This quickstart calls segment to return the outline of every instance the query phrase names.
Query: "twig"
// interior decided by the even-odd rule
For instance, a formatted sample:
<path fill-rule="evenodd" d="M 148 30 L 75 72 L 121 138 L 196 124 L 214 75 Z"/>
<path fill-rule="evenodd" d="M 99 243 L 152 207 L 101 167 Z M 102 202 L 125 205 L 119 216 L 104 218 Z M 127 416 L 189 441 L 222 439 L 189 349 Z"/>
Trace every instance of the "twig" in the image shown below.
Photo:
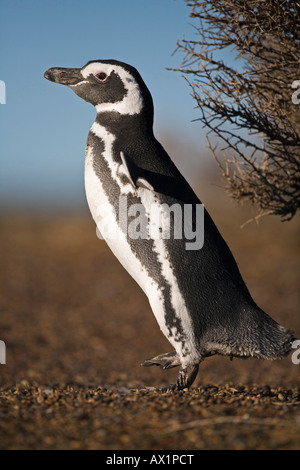
<path fill-rule="evenodd" d="M 191 421 L 187 423 L 170 426 L 172 427 L 163 433 L 168 434 L 206 426 L 227 425 L 238 425 L 242 424 L 258 426 L 259 427 L 263 426 L 278 427 L 291 427 L 294 423 L 298 428 L 299 424 L 298 422 L 291 422 L 291 420 L 283 420 L 275 418 L 259 418 L 249 417 L 249 415 L 245 415 L 243 416 L 226 416 L 207 418 Z"/>

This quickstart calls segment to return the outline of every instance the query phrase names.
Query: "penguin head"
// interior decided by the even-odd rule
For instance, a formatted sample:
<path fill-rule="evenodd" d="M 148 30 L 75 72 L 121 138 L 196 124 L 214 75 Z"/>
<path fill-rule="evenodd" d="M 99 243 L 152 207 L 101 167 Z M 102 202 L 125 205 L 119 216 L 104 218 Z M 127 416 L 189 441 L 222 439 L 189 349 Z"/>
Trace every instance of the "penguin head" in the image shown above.
<path fill-rule="evenodd" d="M 151 95 L 139 73 L 135 68 L 125 63 L 114 60 L 100 60 L 98 61 L 91 61 L 81 68 L 50 68 L 45 72 L 44 77 L 49 80 L 58 83 L 66 85 L 72 89 L 78 96 L 95 106 L 98 113 L 105 112 L 114 112 L 124 115 L 134 115 L 147 112 L 153 115 L 153 104 Z"/>

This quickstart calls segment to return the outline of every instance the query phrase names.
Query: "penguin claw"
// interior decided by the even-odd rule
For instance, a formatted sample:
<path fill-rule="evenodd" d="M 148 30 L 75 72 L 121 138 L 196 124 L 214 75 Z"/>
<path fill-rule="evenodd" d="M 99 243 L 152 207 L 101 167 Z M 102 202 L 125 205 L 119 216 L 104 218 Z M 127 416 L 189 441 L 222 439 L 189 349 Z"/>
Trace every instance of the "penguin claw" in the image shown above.
<path fill-rule="evenodd" d="M 177 390 L 181 390 L 187 388 L 189 388 L 193 383 L 197 375 L 199 367 L 199 364 L 190 364 L 192 365 L 185 366 L 181 369 L 180 369 L 177 380 L 176 384 L 177 388 Z"/>
<path fill-rule="evenodd" d="M 160 388 L 156 389 L 163 392 L 171 391 L 179 391 L 190 387 L 193 383 L 197 375 L 199 367 L 199 364 L 191 364 L 182 367 L 179 372 L 176 383 Z M 162 354 L 150 359 L 145 360 L 140 366 L 150 366 L 155 365 L 160 366 L 164 369 L 172 368 L 181 365 L 181 363 L 178 355 L 175 351 L 163 354 Z"/>
<path fill-rule="evenodd" d="M 162 392 L 174 391 L 178 391 L 189 388 L 193 383 L 197 375 L 199 367 L 199 364 L 193 364 L 184 367 L 180 369 L 176 383 L 177 384 L 172 384 L 169 386 L 163 387 L 159 389 Z"/>
<path fill-rule="evenodd" d="M 167 386 L 161 387 L 145 387 L 145 389 L 150 390 L 155 390 L 159 392 L 165 393 L 171 391 L 175 391 L 173 392 L 179 391 L 190 388 L 194 381 L 197 375 L 199 367 L 199 364 L 193 364 L 184 367 L 180 369 L 177 380 L 175 384 L 171 384 Z M 151 363 L 145 365 L 161 365 L 156 362 Z M 151 361 L 152 360 L 148 360 L 144 362 Z M 171 354 L 173 353 L 168 353 Z"/>
<path fill-rule="evenodd" d="M 177 391 L 177 389 L 176 384 L 170 384 L 169 386 L 165 386 L 158 389 L 160 392 L 165 393 L 171 391 Z"/>
<path fill-rule="evenodd" d="M 155 365 L 160 366 L 164 369 L 166 369 L 176 367 L 181 365 L 181 363 L 179 357 L 175 351 L 173 352 L 167 353 L 159 355 L 153 358 L 145 360 L 141 365 L 142 366 L 150 366 Z"/>

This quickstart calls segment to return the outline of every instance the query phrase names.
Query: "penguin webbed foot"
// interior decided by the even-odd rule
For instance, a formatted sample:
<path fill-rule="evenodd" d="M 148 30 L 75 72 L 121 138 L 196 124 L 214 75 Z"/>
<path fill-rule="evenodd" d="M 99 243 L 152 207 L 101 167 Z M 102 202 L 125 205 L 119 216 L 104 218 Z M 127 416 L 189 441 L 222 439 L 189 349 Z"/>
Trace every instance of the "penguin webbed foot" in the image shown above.
<path fill-rule="evenodd" d="M 173 391 L 179 391 L 190 387 L 193 383 L 197 375 L 199 367 L 199 364 L 191 364 L 189 365 L 182 366 L 179 372 L 176 383 L 168 386 L 162 387 L 156 389 L 162 392 Z M 161 366 L 163 369 L 167 369 L 179 366 L 181 366 L 181 362 L 179 357 L 177 353 L 175 351 L 163 354 L 162 354 L 150 359 L 145 360 L 140 366 L 153 366 L 151 365 Z"/>
<path fill-rule="evenodd" d="M 160 366 L 164 369 L 167 369 L 175 367 L 182 365 L 181 364 L 179 357 L 175 351 L 159 355 L 153 358 L 145 360 L 141 365 L 142 366 L 150 366 L 155 365 Z"/>
<path fill-rule="evenodd" d="M 199 367 L 199 364 L 192 364 L 181 368 L 178 375 L 176 383 L 169 386 L 163 387 L 159 390 L 163 392 L 166 392 L 171 390 L 174 391 L 179 391 L 190 387 L 193 383 L 197 375 Z"/>

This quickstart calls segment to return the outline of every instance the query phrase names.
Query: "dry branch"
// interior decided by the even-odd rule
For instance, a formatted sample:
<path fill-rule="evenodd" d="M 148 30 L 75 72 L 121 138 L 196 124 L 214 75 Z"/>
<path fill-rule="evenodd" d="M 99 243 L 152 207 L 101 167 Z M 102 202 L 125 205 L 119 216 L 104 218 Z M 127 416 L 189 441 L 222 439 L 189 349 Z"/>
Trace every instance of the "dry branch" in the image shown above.
<path fill-rule="evenodd" d="M 194 0 L 186 2 L 191 9 L 191 17 L 198 21 L 196 28 L 198 40 L 183 40 L 177 44 L 177 49 L 184 53 L 183 61 L 176 70 L 183 72 L 190 86 L 200 114 L 199 120 L 222 142 L 226 144 L 221 164 L 219 152 L 211 145 L 212 152 L 217 159 L 227 182 L 227 188 L 234 199 L 241 201 L 250 201 L 258 206 L 261 214 L 269 213 L 278 215 L 284 220 L 290 220 L 300 207 L 300 105 L 291 100 L 293 95 L 292 83 L 300 78 L 300 2 L 293 0 L 266 0 L 262 1 L 224 0 L 202 1 Z M 230 49 L 235 55 L 236 61 L 233 66 L 226 64 L 224 58 Z"/>

